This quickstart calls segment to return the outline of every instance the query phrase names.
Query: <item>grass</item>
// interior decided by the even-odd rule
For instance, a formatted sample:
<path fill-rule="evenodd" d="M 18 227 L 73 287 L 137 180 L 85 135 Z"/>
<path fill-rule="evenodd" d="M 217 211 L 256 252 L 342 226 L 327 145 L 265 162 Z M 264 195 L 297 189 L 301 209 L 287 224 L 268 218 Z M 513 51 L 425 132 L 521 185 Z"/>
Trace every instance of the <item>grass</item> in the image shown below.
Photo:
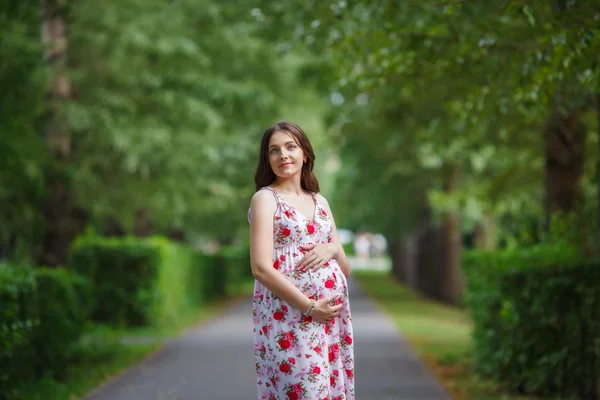
<path fill-rule="evenodd" d="M 472 324 L 466 310 L 447 306 L 425 299 L 391 278 L 387 272 L 356 271 L 352 273 L 363 290 L 376 301 L 394 321 L 396 325 L 413 348 L 439 379 L 454 399 L 459 400 L 533 400 L 537 398 L 513 395 L 502 391 L 500 387 L 492 382 L 481 380 L 474 375 L 471 365 L 471 334 Z"/>
<path fill-rule="evenodd" d="M 70 362 L 65 378 L 59 381 L 52 379 L 41 380 L 23 390 L 20 398 L 30 400 L 74 400 L 79 398 L 114 375 L 141 360 L 159 346 L 158 344 L 125 345 L 110 339 L 104 342 L 97 340 L 79 346 Z"/>
<path fill-rule="evenodd" d="M 252 292 L 252 282 L 238 286 L 227 299 L 213 302 L 195 312 L 180 318 L 179 323 L 166 327 L 147 327 L 131 329 L 117 329 L 105 326 L 94 326 L 78 343 L 71 359 L 64 378 L 59 381 L 52 379 L 43 380 L 24 389 L 19 399 L 28 400 L 77 400 L 93 389 L 103 384 L 112 377 L 121 373 L 159 350 L 164 339 L 180 335 L 187 330 L 206 322 L 243 298 Z"/>

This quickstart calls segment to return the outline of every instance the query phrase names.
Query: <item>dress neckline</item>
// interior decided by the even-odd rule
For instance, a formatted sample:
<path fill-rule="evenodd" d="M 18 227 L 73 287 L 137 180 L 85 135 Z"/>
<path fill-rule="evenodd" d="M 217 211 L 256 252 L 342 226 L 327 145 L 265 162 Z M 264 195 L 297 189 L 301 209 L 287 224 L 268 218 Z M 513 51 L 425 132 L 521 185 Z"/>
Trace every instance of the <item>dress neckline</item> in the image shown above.
<path fill-rule="evenodd" d="M 287 206 L 291 208 L 298 214 L 306 221 L 310 224 L 314 224 L 315 221 L 317 216 L 318 210 L 318 200 L 314 193 L 310 192 L 309 192 L 311 195 L 313 199 L 314 207 L 313 212 L 313 216 L 312 220 L 310 220 L 302 213 L 295 207 L 283 198 L 276 190 L 269 186 L 266 186 L 267 188 L 276 194 L 280 201 L 284 202 Z"/>

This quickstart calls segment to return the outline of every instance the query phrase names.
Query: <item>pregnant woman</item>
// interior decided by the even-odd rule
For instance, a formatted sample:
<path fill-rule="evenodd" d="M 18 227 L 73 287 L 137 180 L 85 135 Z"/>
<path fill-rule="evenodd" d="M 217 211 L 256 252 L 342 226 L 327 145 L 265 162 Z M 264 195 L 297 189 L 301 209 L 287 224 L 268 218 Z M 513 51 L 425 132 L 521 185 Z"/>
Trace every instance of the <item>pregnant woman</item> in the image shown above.
<path fill-rule="evenodd" d="M 319 194 L 319 186 L 313 171 L 315 157 L 311 144 L 302 129 L 295 124 L 283 121 L 276 124 L 265 131 L 261 142 L 259 160 L 255 178 L 257 192 L 253 196 L 249 212 L 251 264 L 253 274 L 256 279 L 253 301 L 254 345 L 256 363 L 258 398 L 264 400 L 302 399 L 309 400 L 354 400 L 354 370 L 353 337 L 348 295 L 347 277 L 350 273 L 350 266 L 339 239 L 331 210 L 325 198 Z"/>

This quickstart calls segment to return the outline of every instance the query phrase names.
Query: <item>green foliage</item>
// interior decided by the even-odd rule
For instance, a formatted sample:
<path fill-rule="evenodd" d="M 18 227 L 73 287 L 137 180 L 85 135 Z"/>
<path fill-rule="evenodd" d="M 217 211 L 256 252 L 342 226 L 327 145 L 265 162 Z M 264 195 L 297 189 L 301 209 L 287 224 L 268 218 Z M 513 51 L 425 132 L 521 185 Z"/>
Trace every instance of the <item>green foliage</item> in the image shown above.
<path fill-rule="evenodd" d="M 153 306 L 154 322 L 162 326 L 166 326 L 177 323 L 182 317 L 203 303 L 203 291 L 199 288 L 206 277 L 207 262 L 196 252 L 185 246 L 173 243 L 163 238 L 151 238 L 152 248 L 159 252 L 160 266 L 158 270 L 158 290 L 160 298 Z"/>
<path fill-rule="evenodd" d="M 77 220 L 102 232 L 109 221 L 120 232 L 133 233 L 137 211 L 142 211 L 152 224 L 153 233 L 167 235 L 173 230 L 228 241 L 246 231 L 245 213 L 254 190 L 253 177 L 260 137 L 266 126 L 280 118 L 293 119 L 306 128 L 315 144 L 328 143 L 322 132 L 321 114 L 328 106 L 310 86 L 301 83 L 300 71 L 315 61 L 297 50 L 275 53 L 272 39 L 259 35 L 260 23 L 251 18 L 251 6 L 244 3 L 208 0 L 160 1 L 120 0 L 112 3 L 64 2 L 59 11 L 66 24 L 68 65 L 65 74 L 72 88 L 72 97 L 63 102 L 69 141 L 68 158 L 60 168 L 65 174 L 66 189 L 77 211 Z M 0 101 L 0 218 L 0 257 L 35 258 L 45 230 L 43 211 L 40 206 L 47 194 L 44 173 L 54 167 L 56 162 L 46 149 L 44 125 L 47 119 L 47 93 L 54 79 L 43 54 L 45 44 L 40 41 L 41 16 L 38 3 L 9 0 L 0 6 L 0 82 L 4 95 Z M 323 146 L 317 145 L 317 150 L 327 153 Z"/>
<path fill-rule="evenodd" d="M 78 340 L 89 325 L 89 319 L 119 326 L 149 324 L 162 328 L 182 325 L 197 317 L 199 308 L 205 306 L 210 313 L 209 303 L 230 294 L 228 288 L 238 293 L 237 289 L 252 280 L 249 264 L 249 256 L 247 247 L 225 247 L 218 254 L 208 255 L 160 237 L 144 239 L 130 238 L 106 238 L 87 236 L 79 239 L 72 248 L 69 269 L 21 268 L 0 265 L 0 364 L 0 391 L 9 399 L 31 398 L 29 393 L 62 393 L 68 390 L 61 382 L 81 357 L 88 358 L 95 355 L 81 353 L 95 350 Z M 32 390 L 29 386 L 34 380 L 38 382 Z"/>
<path fill-rule="evenodd" d="M 557 213 L 552 215 L 549 222 L 549 228 L 540 233 L 540 242 L 548 244 L 567 245 L 578 249 L 584 258 L 590 257 L 594 254 L 595 246 L 596 218 L 597 211 L 595 207 L 591 207 L 588 202 L 584 207 L 580 207 L 575 211 L 568 213 Z"/>
<path fill-rule="evenodd" d="M 350 243 L 343 244 L 344 251 L 347 256 L 355 256 L 355 251 L 354 246 L 352 242 L 348 242 Z"/>
<path fill-rule="evenodd" d="M 43 111 L 43 96 L 47 83 L 41 61 L 42 57 L 42 47 L 39 41 L 39 3 L 10 0 L 0 4 L 0 76 L 0 85 L 2 92 L 0 99 L 0 166 L 0 234 L 0 243 L 12 243 L 12 249 L 3 248 L 14 259 L 25 259 L 29 257 L 28 244 L 37 239 L 36 228 L 39 228 L 38 208 L 43 192 L 42 167 L 46 161 L 44 145 L 38 130 L 38 123 Z"/>
<path fill-rule="evenodd" d="M 37 268 L 35 272 L 37 290 L 36 294 L 37 308 L 37 316 L 39 323 L 34 340 L 36 347 L 35 363 L 42 369 L 37 372 L 39 376 L 61 377 L 68 366 L 67 362 L 73 353 L 73 346 L 87 327 L 89 309 L 86 303 L 81 301 L 87 288 L 86 282 L 81 276 L 65 269 L 54 269 Z"/>
<path fill-rule="evenodd" d="M 147 323 L 151 318 L 154 305 L 158 302 L 159 292 L 155 289 L 160 266 L 160 255 L 158 249 L 146 241 L 134 238 L 118 239 L 85 236 L 78 239 L 74 244 L 70 253 L 69 268 L 79 273 L 87 279 L 90 285 L 86 301 L 90 303 L 91 317 L 93 321 L 125 326 L 130 325 L 141 325 Z"/>
<path fill-rule="evenodd" d="M 381 88 L 380 99 L 367 105 L 354 107 L 354 118 L 343 125 L 341 154 L 344 167 L 337 176 L 337 192 L 334 198 L 336 215 L 339 215 L 339 225 L 351 229 L 370 230 L 384 233 L 391 239 L 413 231 L 417 226 L 422 210 L 420 206 L 425 204 L 425 192 L 433 176 L 428 170 L 420 170 L 416 165 L 417 150 L 411 153 L 409 149 L 415 149 L 420 139 L 420 134 L 403 135 L 399 127 L 404 113 L 401 105 L 394 103 L 392 90 Z M 391 125 L 383 126 L 382 121 L 388 121 Z"/>
<path fill-rule="evenodd" d="M 586 257 L 576 249 L 563 245 L 547 245 L 526 249 L 517 249 L 498 252 L 468 252 L 463 259 L 468 282 L 466 302 L 471 311 L 474 322 L 474 354 L 477 371 L 483 375 L 491 377 L 520 392 L 533 392 L 543 394 L 578 395 L 582 398 L 589 398 L 592 383 L 598 378 L 600 347 L 600 289 L 597 284 L 600 270 L 597 263 L 586 263 Z"/>
<path fill-rule="evenodd" d="M 249 280 L 251 276 L 247 271 L 249 258 L 247 249 L 227 248 L 216 255 L 208 255 L 183 245 L 173 243 L 163 238 L 154 237 L 149 239 L 129 238 L 110 238 L 91 236 L 83 236 L 77 240 L 71 250 L 69 266 L 87 278 L 90 284 L 88 298 L 91 303 L 91 317 L 95 321 L 117 326 L 139 326 L 151 324 L 166 326 L 178 323 L 179 320 L 208 302 L 226 296 L 228 284 L 236 284 Z"/>
<path fill-rule="evenodd" d="M 243 11 L 209 0 L 187 0 L 178 2 L 122 0 L 111 4 L 73 3 L 71 27 L 71 56 L 75 61 L 74 84 L 81 93 L 70 107 L 69 119 L 78 150 L 75 156 L 74 185 L 78 200 L 97 217 L 113 216 L 130 231 L 135 210 L 141 207 L 147 211 L 159 232 L 177 228 L 218 236 L 235 235 L 243 214 L 236 215 L 234 210 L 243 210 L 253 192 L 253 171 L 260 133 L 280 113 L 284 86 L 291 81 L 281 81 L 286 63 L 271 55 L 269 44 L 255 35 L 256 24 L 242 17 Z"/>
<path fill-rule="evenodd" d="M 158 290 L 157 301 L 154 306 L 152 322 L 162 326 L 167 326 L 179 323 L 183 317 L 214 300 L 223 298 L 226 294 L 227 277 L 219 258 L 215 255 L 208 255 L 180 244 L 173 243 L 163 238 L 153 238 L 149 240 L 152 247 L 160 252 L 160 261 L 157 292 Z"/>
<path fill-rule="evenodd" d="M 0 358 L 0 393 L 12 393 L 21 381 L 35 379 L 35 368 L 32 361 L 35 356 L 33 342 L 34 332 L 40 323 L 37 319 L 35 303 L 36 287 L 35 276 L 32 270 L 23 268 L 18 268 L 2 265 L 0 269 L 0 313 Z"/>
<path fill-rule="evenodd" d="M 577 249 L 582 254 L 589 256 L 594 253 L 595 245 L 596 215 L 595 202 L 591 198 L 575 211 L 568 213 L 554 213 L 548 222 L 549 227 L 546 226 L 543 213 L 539 204 L 531 204 L 527 207 L 521 208 L 519 212 L 512 212 L 499 219 L 501 248 L 510 248 L 527 247 L 540 244 L 549 245 L 570 246 Z"/>
<path fill-rule="evenodd" d="M 341 148 L 342 161 L 347 169 L 340 176 L 339 198 L 344 200 L 343 220 L 352 225 L 386 232 L 396 226 L 396 237 L 415 229 L 415 217 L 427 202 L 440 214 L 450 209 L 461 213 L 461 228 L 470 230 L 485 216 L 518 216 L 521 208 L 538 202 L 542 195 L 543 145 L 542 129 L 549 109 L 581 110 L 594 119 L 591 100 L 600 89 L 598 2 L 568 1 L 532 3 L 512 0 L 494 4 L 484 1 L 372 1 L 304 1 L 272 2 L 255 0 L 255 17 L 267 26 L 267 32 L 281 31 L 282 25 L 291 27 L 283 32 L 282 42 L 307 44 L 316 52 L 323 55 L 338 81 L 329 85 L 332 101 L 339 107 L 331 113 Z M 460 169 L 460 187 L 449 194 L 442 183 L 441 167 L 450 162 Z M 591 167 L 598 153 L 595 135 L 590 135 L 586 151 Z M 593 174 L 585 170 L 588 183 Z"/>
<path fill-rule="evenodd" d="M 223 246 L 216 255 L 217 264 L 221 274 L 225 275 L 227 284 L 226 291 L 230 291 L 237 292 L 237 288 L 241 285 L 249 281 L 254 279 L 249 263 L 250 257 L 249 248 L 245 246 Z"/>
<path fill-rule="evenodd" d="M 80 302 L 81 292 L 86 286 L 80 276 L 62 269 L 37 269 L 3 266 L 0 269 L 0 301 L 2 305 L 2 312 L 0 316 L 0 340 L 2 344 L 0 352 L 0 391 L 9 397 L 18 395 L 21 386 L 43 377 L 61 377 L 67 366 L 66 362 L 71 355 L 75 344 L 86 327 L 87 311 L 85 304 Z"/>

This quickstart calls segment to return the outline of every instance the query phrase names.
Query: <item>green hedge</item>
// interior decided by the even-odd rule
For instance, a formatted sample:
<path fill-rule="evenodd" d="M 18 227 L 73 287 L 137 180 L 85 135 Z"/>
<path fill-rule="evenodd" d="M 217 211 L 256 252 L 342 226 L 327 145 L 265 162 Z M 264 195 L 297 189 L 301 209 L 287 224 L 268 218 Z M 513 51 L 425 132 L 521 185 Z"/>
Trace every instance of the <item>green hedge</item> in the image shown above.
<path fill-rule="evenodd" d="M 224 280 L 219 275 L 218 266 L 214 257 L 192 249 L 186 246 L 173 243 L 161 238 L 154 238 L 147 241 L 153 248 L 158 251 L 159 257 L 157 294 L 155 298 L 156 302 L 152 307 L 153 319 L 149 322 L 165 325 L 174 324 L 185 315 L 196 310 L 205 303 L 216 299 L 225 296 Z"/>
<path fill-rule="evenodd" d="M 69 269 L 21 268 L 0 265 L 0 399 L 17 398 L 21 385 L 46 377 L 59 378 L 64 372 L 76 343 L 88 324 L 88 319 L 121 326 L 153 323 L 165 325 L 175 324 L 207 302 L 228 295 L 231 287 L 252 280 L 248 249 L 244 247 L 225 247 L 215 255 L 207 255 L 163 238 L 138 239 L 134 238 L 105 238 L 87 236 L 76 240 L 70 252 Z"/>
<path fill-rule="evenodd" d="M 73 353 L 73 346 L 88 326 L 88 315 L 89 309 L 86 303 L 81 301 L 87 291 L 87 282 L 80 275 L 62 268 L 54 269 L 39 268 L 35 270 L 37 289 L 36 297 L 37 303 L 37 315 L 39 322 L 39 329 L 35 330 L 34 340 L 37 346 L 36 356 L 37 374 L 43 376 L 61 377 L 67 366 L 67 362 Z"/>
<path fill-rule="evenodd" d="M 158 293 L 155 286 L 160 264 L 160 250 L 148 242 L 134 238 L 118 239 L 88 236 L 77 239 L 71 248 L 68 264 L 69 268 L 76 271 L 87 278 L 91 284 L 87 300 L 90 304 L 92 320 L 120 326 L 128 326 L 143 325 L 150 320 L 152 313 L 152 308 L 158 301 L 157 297 Z"/>
<path fill-rule="evenodd" d="M 598 376 L 600 328 L 600 263 L 586 263 L 576 250 L 565 246 L 539 246 L 534 248 L 491 252 L 474 251 L 466 253 L 463 260 L 468 282 L 465 301 L 471 310 L 474 323 L 474 355 L 477 372 L 500 381 L 519 392 L 567 396 L 572 395 L 591 400 Z"/>
<path fill-rule="evenodd" d="M 34 274 L 28 269 L 3 266 L 0 269 L 0 328 L 0 393 L 11 393 L 21 381 L 32 381 L 35 377 L 33 360 L 35 356 L 32 344 L 37 321 L 34 300 L 36 291 Z"/>
<path fill-rule="evenodd" d="M 109 238 L 86 236 L 78 239 L 71 248 L 69 266 L 88 278 L 91 283 L 90 298 L 93 321 L 119 326 L 132 326 L 150 324 L 172 324 L 184 315 L 209 301 L 226 296 L 228 285 L 252 275 L 241 271 L 249 269 L 249 258 L 247 250 L 238 248 L 225 248 L 216 255 L 207 255 L 183 245 L 173 243 L 166 239 L 157 237 L 148 239 L 130 238 Z"/>
<path fill-rule="evenodd" d="M 234 291 L 241 284 L 254 279 L 250 265 L 250 253 L 248 247 L 235 246 L 221 247 L 221 249 L 216 256 L 220 266 L 222 276 L 225 280 L 225 290 Z"/>
<path fill-rule="evenodd" d="M 72 345 L 79 338 L 86 326 L 87 309 L 80 300 L 85 283 L 81 277 L 63 269 L 37 269 L 0 266 L 0 344 L 0 392 L 9 398 L 16 393 L 17 388 L 27 382 L 31 382 L 42 377 L 58 377 L 64 373 L 67 361 L 73 349 Z"/>

